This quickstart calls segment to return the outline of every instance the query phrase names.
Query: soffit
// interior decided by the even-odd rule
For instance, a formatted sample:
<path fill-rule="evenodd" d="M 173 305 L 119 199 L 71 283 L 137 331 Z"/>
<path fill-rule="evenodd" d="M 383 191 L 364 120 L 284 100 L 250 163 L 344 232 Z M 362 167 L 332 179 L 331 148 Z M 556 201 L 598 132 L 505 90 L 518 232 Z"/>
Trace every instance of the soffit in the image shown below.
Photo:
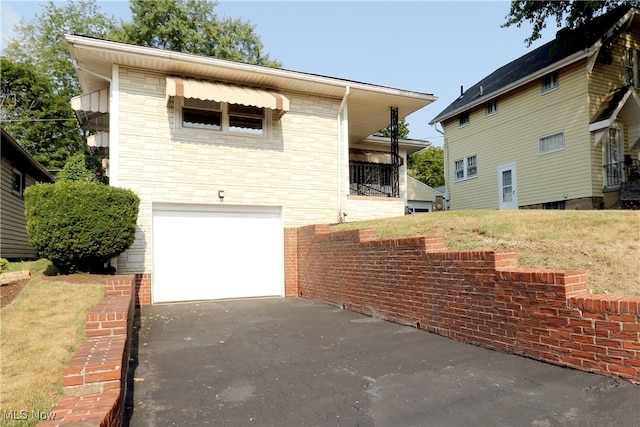
<path fill-rule="evenodd" d="M 232 83 L 284 92 L 300 93 L 334 99 L 340 102 L 349 86 L 348 106 L 349 136 L 350 142 L 355 142 L 372 134 L 390 124 L 390 107 L 397 107 L 401 119 L 436 100 L 432 94 L 416 92 L 294 71 L 259 66 L 151 48 L 137 46 L 80 36 L 66 36 L 66 38 L 72 58 L 76 64 L 76 68 L 82 88 L 86 92 L 94 91 L 104 87 L 111 77 L 113 64 L 129 67 L 151 70 L 162 74 L 212 80 L 224 83 Z"/>

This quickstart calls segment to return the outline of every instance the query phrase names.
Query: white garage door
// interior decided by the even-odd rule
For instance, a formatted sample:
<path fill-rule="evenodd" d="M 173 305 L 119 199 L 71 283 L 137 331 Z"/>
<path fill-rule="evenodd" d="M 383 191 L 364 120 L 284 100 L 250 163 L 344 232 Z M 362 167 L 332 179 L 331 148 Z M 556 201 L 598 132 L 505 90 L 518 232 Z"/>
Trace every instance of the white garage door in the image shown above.
<path fill-rule="evenodd" d="M 283 230 L 280 208 L 248 208 L 242 207 L 213 211 L 200 207 L 186 207 L 180 209 L 162 208 L 153 210 L 153 302 L 167 302 L 284 295 L 284 263 Z"/>

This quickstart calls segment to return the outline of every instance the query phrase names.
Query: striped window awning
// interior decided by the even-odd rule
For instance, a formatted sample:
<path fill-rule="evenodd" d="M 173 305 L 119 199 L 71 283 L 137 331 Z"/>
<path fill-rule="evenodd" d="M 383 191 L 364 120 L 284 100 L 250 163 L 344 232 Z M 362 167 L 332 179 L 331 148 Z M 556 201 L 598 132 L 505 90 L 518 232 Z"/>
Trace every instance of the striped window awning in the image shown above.
<path fill-rule="evenodd" d="M 219 102 L 224 102 L 277 110 L 283 113 L 289 111 L 289 99 L 279 93 L 269 90 L 242 86 L 238 86 L 224 83 L 191 79 L 172 77 L 166 77 L 166 94 L 167 100 L 174 96 Z"/>
<path fill-rule="evenodd" d="M 108 119 L 109 107 L 109 88 L 103 88 L 103 89 L 71 98 L 71 106 L 80 124 L 82 129 L 92 130 L 96 131 L 107 130 L 109 121 Z"/>

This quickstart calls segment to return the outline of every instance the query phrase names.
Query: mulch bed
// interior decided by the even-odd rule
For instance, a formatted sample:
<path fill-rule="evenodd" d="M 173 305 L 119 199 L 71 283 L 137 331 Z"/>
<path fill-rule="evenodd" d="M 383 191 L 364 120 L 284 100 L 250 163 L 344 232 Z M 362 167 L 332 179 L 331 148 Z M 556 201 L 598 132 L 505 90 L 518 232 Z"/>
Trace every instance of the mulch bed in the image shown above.
<path fill-rule="evenodd" d="M 77 284 L 102 283 L 109 278 L 114 277 L 110 275 L 88 274 L 83 273 L 79 274 L 62 275 L 52 276 L 42 276 L 41 278 L 46 281 L 56 282 L 63 282 Z M 3 308 L 12 302 L 19 294 L 30 279 L 23 279 L 0 286 L 0 308 Z"/>

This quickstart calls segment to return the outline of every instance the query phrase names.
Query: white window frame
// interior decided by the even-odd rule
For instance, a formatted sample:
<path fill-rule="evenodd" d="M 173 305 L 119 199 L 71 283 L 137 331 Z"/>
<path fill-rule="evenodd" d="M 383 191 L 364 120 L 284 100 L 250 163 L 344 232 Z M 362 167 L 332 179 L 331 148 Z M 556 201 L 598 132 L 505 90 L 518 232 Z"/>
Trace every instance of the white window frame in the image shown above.
<path fill-rule="evenodd" d="M 497 100 L 498 99 L 494 98 L 486 102 L 485 116 L 491 116 L 497 114 L 498 110 L 498 105 Z"/>
<path fill-rule="evenodd" d="M 270 137 L 271 129 L 271 118 L 270 109 L 266 108 L 262 108 L 263 113 L 262 118 L 262 128 L 261 132 L 242 131 L 241 129 L 235 129 L 230 126 L 229 103 L 223 102 L 216 103 L 220 106 L 218 109 L 209 108 L 198 106 L 193 106 L 185 105 L 185 97 L 175 97 L 174 103 L 174 107 L 176 111 L 177 126 L 184 129 L 204 129 L 208 131 L 226 133 L 224 134 L 252 137 L 257 138 L 266 138 Z M 220 128 L 211 125 L 192 123 L 185 123 L 184 118 L 184 108 L 221 113 L 221 123 Z M 258 115 L 246 114 L 233 114 L 237 117 L 241 117 L 256 118 Z"/>
<path fill-rule="evenodd" d="M 454 181 L 462 181 L 474 178 L 478 176 L 478 159 L 477 155 L 471 155 L 454 161 Z"/>
<path fill-rule="evenodd" d="M 11 181 L 12 188 L 12 192 L 14 195 L 22 197 L 23 196 L 24 188 L 24 176 L 22 172 L 16 168 L 12 168 L 13 173 L 12 176 L 12 183 Z M 14 185 L 16 182 L 16 176 L 19 184 L 17 190 Z"/>
<path fill-rule="evenodd" d="M 542 78 L 542 86 L 541 91 L 543 94 L 558 89 L 559 85 L 559 76 L 557 70 L 549 73 Z"/>
<path fill-rule="evenodd" d="M 566 146 L 566 141 L 565 134 L 564 130 L 559 131 L 544 135 L 538 138 L 538 155 L 541 156 L 565 150 Z M 543 151 L 543 144 L 557 136 L 561 136 L 561 146 L 555 146 L 551 148 L 545 148 Z"/>

